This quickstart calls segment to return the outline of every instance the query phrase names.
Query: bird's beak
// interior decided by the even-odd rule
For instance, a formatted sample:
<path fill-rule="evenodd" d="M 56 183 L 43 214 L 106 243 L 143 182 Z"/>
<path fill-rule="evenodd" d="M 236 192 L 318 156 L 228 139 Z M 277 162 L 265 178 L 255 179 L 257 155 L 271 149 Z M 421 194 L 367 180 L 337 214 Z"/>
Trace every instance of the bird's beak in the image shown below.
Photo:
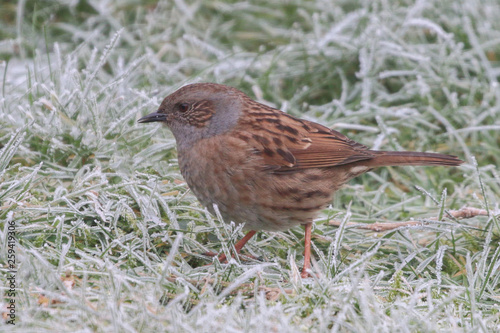
<path fill-rule="evenodd" d="M 138 120 L 139 123 L 160 122 L 162 122 L 166 121 L 167 117 L 166 114 L 158 112 L 154 112 L 143 117 Z"/>

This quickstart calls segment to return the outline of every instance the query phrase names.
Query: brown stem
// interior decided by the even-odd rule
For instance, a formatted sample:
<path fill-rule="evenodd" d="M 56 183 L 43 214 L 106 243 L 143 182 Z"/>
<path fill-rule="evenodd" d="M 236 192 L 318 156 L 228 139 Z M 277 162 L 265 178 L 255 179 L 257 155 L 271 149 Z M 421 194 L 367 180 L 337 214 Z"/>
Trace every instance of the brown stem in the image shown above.
<path fill-rule="evenodd" d="M 348 222 L 347 225 L 350 226 L 354 226 L 359 229 L 364 229 L 373 231 L 378 232 L 392 230 L 401 227 L 411 226 L 418 225 L 423 225 L 425 222 L 417 221 L 406 221 L 402 222 L 377 222 L 370 224 L 362 224 L 354 222 Z M 472 207 L 465 207 L 458 210 L 447 211 L 445 216 L 456 218 L 471 218 L 477 216 L 489 216 L 486 210 L 476 208 Z M 328 225 L 340 226 L 342 222 L 338 221 L 331 220 Z M 437 217 L 432 217 L 427 219 L 428 220 L 438 221 Z"/>

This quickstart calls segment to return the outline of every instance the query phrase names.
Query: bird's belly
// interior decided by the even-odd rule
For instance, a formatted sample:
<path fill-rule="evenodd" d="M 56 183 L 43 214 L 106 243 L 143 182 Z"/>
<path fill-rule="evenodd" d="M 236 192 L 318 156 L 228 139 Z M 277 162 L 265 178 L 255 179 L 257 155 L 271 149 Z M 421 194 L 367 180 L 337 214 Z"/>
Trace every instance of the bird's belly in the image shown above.
<path fill-rule="evenodd" d="M 331 202 L 335 189 L 324 169 L 313 169 L 283 174 L 276 174 L 262 168 L 260 162 L 246 159 L 238 159 L 232 158 L 232 163 L 221 161 L 223 156 L 211 156 L 207 158 L 196 158 L 192 155 L 186 154 L 179 154 L 179 162 L 181 171 L 188 185 L 202 205 L 206 207 L 213 213 L 216 204 L 226 224 L 233 221 L 237 224 L 245 223 L 245 229 L 254 230 L 268 230 L 275 231 L 288 229 L 296 225 L 308 223 L 317 215 L 319 211 Z"/>

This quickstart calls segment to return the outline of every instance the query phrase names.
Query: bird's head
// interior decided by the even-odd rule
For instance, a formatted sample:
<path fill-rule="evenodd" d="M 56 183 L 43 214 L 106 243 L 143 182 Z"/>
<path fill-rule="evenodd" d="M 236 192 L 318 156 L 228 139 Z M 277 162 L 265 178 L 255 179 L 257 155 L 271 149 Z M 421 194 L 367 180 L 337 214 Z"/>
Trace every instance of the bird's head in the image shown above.
<path fill-rule="evenodd" d="M 180 148 L 185 145 L 190 145 L 198 140 L 220 134 L 231 130 L 237 123 L 241 114 L 243 101 L 248 98 L 245 94 L 234 88 L 223 85 L 211 83 L 198 83 L 185 86 L 179 89 L 164 99 L 157 111 L 138 119 L 138 123 L 161 122 L 170 128 L 173 133 Z"/>

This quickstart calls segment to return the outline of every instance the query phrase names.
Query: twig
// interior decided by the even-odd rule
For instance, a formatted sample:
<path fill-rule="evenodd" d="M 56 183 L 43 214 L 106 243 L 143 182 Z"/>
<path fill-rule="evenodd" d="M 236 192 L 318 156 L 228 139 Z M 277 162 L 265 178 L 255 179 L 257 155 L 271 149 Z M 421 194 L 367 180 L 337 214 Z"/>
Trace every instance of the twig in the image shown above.
<path fill-rule="evenodd" d="M 378 232 L 392 230 L 401 227 L 411 226 L 418 225 L 423 225 L 426 223 L 422 221 L 409 220 L 411 221 L 399 222 L 377 222 L 370 224 L 362 224 L 354 222 L 348 222 L 346 226 L 353 226 L 359 229 L 364 229 L 373 231 Z M 472 207 L 464 207 L 458 210 L 447 211 L 446 216 L 454 218 L 471 218 L 477 216 L 488 216 L 488 212 L 485 210 Z M 340 226 L 341 221 L 330 220 L 328 225 Z M 425 220 L 431 220 L 438 221 L 437 217 L 433 217 Z"/>

